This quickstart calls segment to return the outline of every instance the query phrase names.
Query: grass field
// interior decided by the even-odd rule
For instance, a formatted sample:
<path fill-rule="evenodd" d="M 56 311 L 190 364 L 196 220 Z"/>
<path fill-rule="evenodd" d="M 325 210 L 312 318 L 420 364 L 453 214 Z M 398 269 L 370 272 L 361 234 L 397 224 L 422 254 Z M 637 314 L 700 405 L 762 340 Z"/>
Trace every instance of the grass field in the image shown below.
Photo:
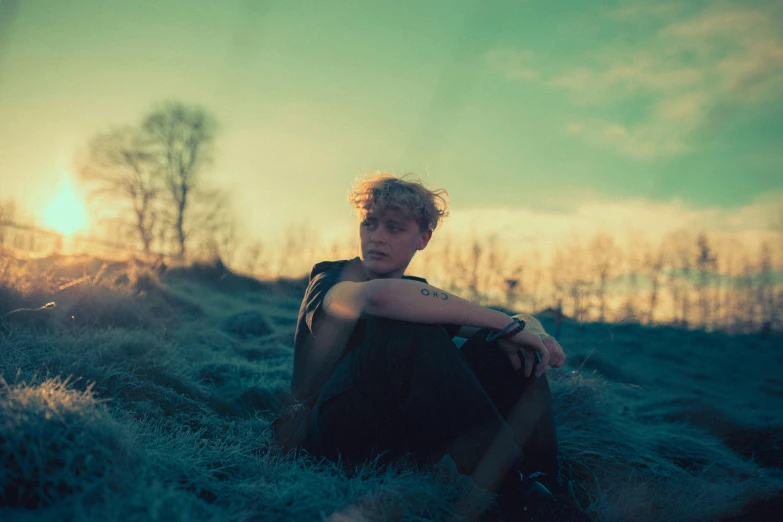
<path fill-rule="evenodd" d="M 0 493 L 0 520 L 321 520 L 352 503 L 367 520 L 451 520 L 461 499 L 475 498 L 477 504 L 488 501 L 446 462 L 430 472 L 370 465 L 350 471 L 308 458 L 278 455 L 270 445 L 269 424 L 286 400 L 291 371 L 293 329 L 303 289 L 303 281 L 261 282 L 229 273 L 220 265 L 171 269 L 162 275 L 131 263 L 107 263 L 90 257 L 22 261 L 0 257 Z M 578 502 L 596 520 L 763 520 L 782 509 L 783 480 L 783 348 L 780 337 L 739 336 L 627 325 L 564 323 L 559 340 L 570 357 L 565 368 L 548 370 L 554 395 L 564 479 L 571 479 Z M 553 324 L 544 317 L 541 321 L 550 332 Z"/>

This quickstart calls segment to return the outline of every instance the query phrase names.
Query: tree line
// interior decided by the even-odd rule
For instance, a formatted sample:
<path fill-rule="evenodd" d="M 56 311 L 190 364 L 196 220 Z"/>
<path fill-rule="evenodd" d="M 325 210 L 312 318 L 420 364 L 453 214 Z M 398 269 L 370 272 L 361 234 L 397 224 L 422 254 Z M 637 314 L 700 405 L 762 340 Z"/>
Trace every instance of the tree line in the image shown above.
<path fill-rule="evenodd" d="M 426 277 L 430 282 L 465 298 L 487 305 L 502 305 L 511 310 L 539 311 L 549 308 L 558 309 L 568 317 L 581 322 L 634 322 L 647 325 L 669 324 L 676 327 L 735 332 L 783 332 L 783 214 L 781 210 L 776 234 L 755 245 L 749 245 L 736 236 L 711 237 L 709 233 L 684 230 L 672 231 L 656 244 L 638 235 L 622 244 L 611 234 L 598 233 L 591 237 L 564 239 L 545 252 L 536 247 L 526 248 L 522 254 L 494 238 L 475 239 L 445 235 L 436 237 L 427 249 L 416 255 L 407 272 Z M 320 242 L 316 233 L 305 225 L 288 227 L 283 243 L 272 245 L 257 240 L 242 246 L 225 263 L 240 271 L 266 278 L 306 275 L 314 263 L 326 259 L 344 259 L 358 255 L 356 240 L 353 236 L 327 244 Z"/>
<path fill-rule="evenodd" d="M 640 238 L 622 247 L 610 234 L 598 233 L 585 243 L 575 237 L 555 246 L 545 260 L 544 253 L 534 248 L 522 255 L 511 252 L 493 238 L 474 240 L 440 238 L 416 258 L 409 270 L 459 295 L 484 304 L 502 304 L 511 309 L 531 311 L 552 307 L 580 322 L 633 321 L 649 325 L 662 323 L 713 330 L 783 332 L 783 209 L 772 224 L 778 238 L 762 242 L 756 251 L 751 251 L 740 241 L 719 244 L 704 232 L 675 231 L 655 246 Z M 316 233 L 304 225 L 289 227 L 282 244 L 272 246 L 260 241 L 239 241 L 236 234 L 237 225 L 225 194 L 211 185 L 205 174 L 213 162 L 218 120 L 202 108 L 171 101 L 152 108 L 137 124 L 117 126 L 94 136 L 76 162 L 79 177 L 90 189 L 92 206 L 104 211 L 105 235 L 140 246 L 143 252 L 170 255 L 184 261 L 198 256 L 220 257 L 225 264 L 248 274 L 268 278 L 303 275 L 316 261 L 357 256 L 354 237 L 322 246 Z M 18 208 L 12 200 L 0 202 L 0 222 L 20 221 Z M 0 245 L 4 244 L 4 229 L 0 226 Z M 14 241 L 24 240 L 23 234 L 15 234 Z"/>
<path fill-rule="evenodd" d="M 783 210 L 773 227 L 778 231 L 778 243 L 763 242 L 757 252 L 750 252 L 741 245 L 720 249 L 706 233 L 673 232 L 656 247 L 641 240 L 623 247 L 609 234 L 598 233 L 584 244 L 575 238 L 556 245 L 546 260 L 541 252 L 526 253 L 524 258 L 507 251 L 492 238 L 479 241 L 435 241 L 411 267 L 427 278 L 471 300 L 533 310 L 551 306 L 580 321 L 612 322 L 626 319 L 646 324 L 667 323 L 686 328 L 780 331 L 783 306 Z M 318 235 L 304 225 L 290 227 L 282 243 L 272 248 L 259 241 L 237 243 L 235 223 L 224 195 L 209 187 L 202 173 L 212 164 L 217 120 L 201 108 L 169 101 L 151 110 L 137 125 L 119 127 L 93 137 L 79 169 L 80 177 L 95 187 L 93 193 L 112 205 L 122 201 L 124 210 L 116 215 L 119 221 L 132 231 L 145 252 L 166 251 L 184 260 L 192 249 L 221 256 L 225 264 L 255 275 L 273 277 L 304 274 L 320 259 L 356 256 L 353 238 L 327 246 L 319 246 Z"/>
<path fill-rule="evenodd" d="M 751 249 L 736 237 L 718 243 L 705 232 L 674 231 L 655 245 L 638 238 L 622 246 L 610 234 L 598 233 L 584 243 L 574 238 L 555 245 L 547 258 L 538 250 L 515 255 L 491 238 L 455 245 L 453 239 L 436 246 L 428 261 L 417 267 L 427 272 L 426 277 L 465 297 L 487 304 L 502 304 L 508 308 L 539 311 L 550 306 L 579 322 L 612 322 L 627 321 L 650 325 L 669 324 L 677 327 L 738 332 L 762 331 L 766 333 L 783 331 L 783 219 L 776 239 L 768 239 Z"/>

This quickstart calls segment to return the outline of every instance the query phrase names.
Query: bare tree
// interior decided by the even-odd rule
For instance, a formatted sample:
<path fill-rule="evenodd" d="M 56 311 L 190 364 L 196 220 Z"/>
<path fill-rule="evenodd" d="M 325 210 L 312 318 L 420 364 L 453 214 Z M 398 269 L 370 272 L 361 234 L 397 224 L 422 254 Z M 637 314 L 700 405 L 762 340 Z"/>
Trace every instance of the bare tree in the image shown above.
<path fill-rule="evenodd" d="M 480 255 L 481 247 L 475 239 L 462 241 L 458 241 L 454 240 L 453 236 L 448 236 L 446 242 L 442 244 L 442 254 L 440 258 L 444 264 L 441 269 L 446 286 L 445 288 L 458 295 L 467 295 L 467 291 L 471 292 L 470 298 L 474 298 L 478 293 L 477 288 L 473 292 L 472 285 L 471 255 L 476 254 L 476 247 Z M 471 242 L 473 248 L 468 249 L 462 245 Z"/>
<path fill-rule="evenodd" d="M 738 278 L 739 293 L 738 300 L 738 306 L 736 312 L 737 319 L 736 323 L 739 331 L 747 332 L 755 328 L 759 315 L 760 304 L 757 299 L 757 291 L 756 278 L 754 272 L 755 267 L 748 251 L 746 251 L 742 259 L 743 270 Z"/>
<path fill-rule="evenodd" d="M 631 318 L 635 321 L 639 322 L 640 306 L 637 301 L 640 293 L 640 281 L 645 273 L 644 260 L 645 253 L 649 251 L 650 246 L 638 236 L 633 236 L 628 239 L 627 247 L 623 256 L 627 285 L 625 290 L 626 294 L 624 305 L 625 318 Z"/>
<path fill-rule="evenodd" d="M 664 255 L 660 249 L 656 252 L 647 252 L 644 257 L 643 266 L 646 274 L 650 282 L 649 305 L 646 323 L 649 325 L 654 323 L 654 314 L 659 301 L 659 294 L 661 282 L 661 276 L 664 265 Z"/>
<path fill-rule="evenodd" d="M 708 295 L 717 263 L 717 258 L 714 251 L 710 246 L 706 234 L 702 231 L 697 238 L 697 251 L 696 266 L 698 278 L 696 282 L 698 295 L 700 314 L 700 321 L 705 329 L 709 328 L 711 320 L 711 315 L 712 303 Z"/>
<path fill-rule="evenodd" d="M 6 228 L 4 225 L 8 223 L 14 223 L 16 214 L 16 204 L 14 198 L 9 199 L 4 201 L 0 201 L 0 253 L 2 253 L 4 248 L 6 236 Z"/>
<path fill-rule="evenodd" d="M 459 278 L 458 274 L 461 268 L 459 256 L 459 249 L 453 248 L 453 238 L 449 235 L 442 239 L 440 243 L 442 252 L 439 258 L 441 261 L 439 271 L 444 282 L 444 288 L 453 293 L 459 293 Z M 443 265 L 447 261 L 452 265 L 450 269 Z"/>
<path fill-rule="evenodd" d="M 569 276 L 568 293 L 573 302 L 573 316 L 581 322 L 587 317 L 592 317 L 593 302 L 592 297 L 595 293 L 595 282 L 590 279 L 589 268 L 586 262 L 587 257 L 584 248 L 580 242 L 573 238 L 566 248 L 568 259 L 568 270 Z"/>
<path fill-rule="evenodd" d="M 777 233 L 777 262 L 775 262 L 773 257 L 772 267 L 774 272 L 778 273 L 783 272 L 783 206 L 778 209 L 777 215 L 773 221 L 772 227 Z M 775 319 L 773 322 L 773 328 L 776 324 L 779 329 L 783 324 L 783 296 L 783 289 L 780 284 L 776 281 L 772 283 L 773 314 Z"/>
<path fill-rule="evenodd" d="M 90 141 L 88 154 L 78 167 L 80 178 L 95 185 L 93 195 L 112 198 L 112 202 L 119 200 L 127 202 L 131 207 L 134 214 L 134 228 L 146 254 L 149 253 L 154 236 L 154 228 L 157 222 L 157 214 L 154 205 L 162 189 L 161 178 L 156 168 L 153 154 L 145 140 L 144 136 L 138 129 L 130 127 L 121 127 L 95 137 Z"/>
<path fill-rule="evenodd" d="M 695 257 L 693 250 L 695 242 L 691 240 L 691 235 L 683 230 L 671 233 L 667 238 L 667 264 L 669 268 L 668 282 L 672 297 L 674 312 L 674 319 L 682 328 L 687 328 L 689 323 L 691 279 L 691 271 Z"/>
<path fill-rule="evenodd" d="M 568 254 L 563 248 L 558 246 L 554 250 L 550 259 L 549 272 L 552 291 L 551 301 L 561 307 L 570 287 L 571 274 L 569 272 L 569 258 Z M 573 315 L 577 316 L 578 305 L 575 301 Z"/>
<path fill-rule="evenodd" d="M 143 126 L 155 157 L 159 171 L 163 178 L 173 205 L 173 226 L 178 248 L 178 257 L 184 258 L 186 254 L 187 231 L 186 216 L 193 192 L 198 183 L 198 177 L 202 169 L 211 161 L 216 125 L 214 118 L 202 109 L 176 102 L 168 102 L 145 118 Z"/>
<path fill-rule="evenodd" d="M 614 276 L 619 265 L 620 253 L 611 236 L 602 233 L 595 236 L 591 242 L 589 248 L 592 272 L 596 285 L 596 293 L 599 303 L 599 321 L 604 323 L 606 315 L 606 294 L 608 281 Z"/>
<path fill-rule="evenodd" d="M 735 236 L 721 239 L 720 246 L 720 255 L 716 255 L 717 261 L 717 270 L 719 281 L 717 292 L 715 316 L 717 322 L 727 329 L 733 329 L 737 326 L 738 316 L 738 283 L 741 273 L 740 269 L 741 265 L 740 257 L 746 250 L 742 242 Z"/>
<path fill-rule="evenodd" d="M 759 268 L 757 280 L 757 299 L 760 309 L 760 321 L 762 329 L 762 333 L 766 335 L 770 333 L 774 325 L 776 312 L 775 291 L 773 277 L 772 254 L 770 245 L 765 241 L 761 246 L 759 260 Z"/>
<path fill-rule="evenodd" d="M 527 261 L 529 267 L 527 271 L 528 276 L 526 280 L 525 288 L 527 297 L 530 303 L 530 313 L 535 313 L 538 309 L 539 292 L 543 281 L 543 270 L 540 250 L 537 247 L 533 252 L 526 257 Z"/>
<path fill-rule="evenodd" d="M 228 194 L 224 191 L 197 186 L 192 189 L 190 207 L 190 217 L 186 224 L 185 235 L 188 239 L 189 251 L 193 256 L 212 259 L 219 258 L 226 266 L 232 266 L 237 246 L 237 225 L 235 217 L 231 210 Z"/>
<path fill-rule="evenodd" d="M 563 246 L 556 248 L 551 259 L 550 272 L 553 289 L 552 302 L 561 303 L 566 298 L 570 298 L 572 305 L 572 316 L 582 321 L 588 310 L 586 296 L 589 298 L 592 293 L 593 287 L 592 282 L 588 278 L 584 261 L 585 257 L 582 245 L 575 239 L 571 239 Z"/>
<path fill-rule="evenodd" d="M 245 246 L 240 264 L 240 269 L 246 273 L 254 276 L 258 276 L 265 272 L 268 263 L 266 257 L 265 247 L 264 243 L 258 240 L 254 240 L 245 245 Z"/>
<path fill-rule="evenodd" d="M 486 251 L 480 272 L 483 277 L 479 278 L 481 288 L 483 289 L 482 294 L 487 301 L 493 301 L 497 302 L 501 297 L 501 291 L 508 285 L 504 282 L 509 278 L 508 274 L 511 270 L 508 266 L 509 255 L 506 249 L 497 241 L 497 237 L 493 235 L 486 240 Z"/>
<path fill-rule="evenodd" d="M 478 240 L 474 240 L 471 251 L 471 255 L 469 261 L 467 288 L 469 292 L 470 298 L 473 302 L 481 302 L 481 294 L 479 286 L 480 276 L 480 267 L 484 250 Z"/>
<path fill-rule="evenodd" d="M 15 217 L 17 209 L 17 206 L 14 198 L 10 198 L 0 202 L 0 222 L 14 222 Z"/>
<path fill-rule="evenodd" d="M 282 244 L 279 248 L 276 263 L 276 277 L 306 274 L 316 261 L 315 256 L 320 248 L 320 241 L 315 231 L 306 223 L 290 224 L 286 229 Z"/>
<path fill-rule="evenodd" d="M 523 279 L 524 273 L 524 266 L 521 264 L 517 264 L 511 271 L 504 280 L 505 288 L 505 307 L 510 310 L 514 309 L 521 293 L 523 293 L 524 289 Z"/>

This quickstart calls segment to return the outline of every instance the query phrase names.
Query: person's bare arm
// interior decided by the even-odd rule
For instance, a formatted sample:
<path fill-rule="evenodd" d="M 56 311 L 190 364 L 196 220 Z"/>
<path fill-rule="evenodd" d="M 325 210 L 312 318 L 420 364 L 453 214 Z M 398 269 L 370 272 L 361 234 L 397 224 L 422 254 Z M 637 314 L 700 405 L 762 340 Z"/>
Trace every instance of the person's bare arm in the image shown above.
<path fill-rule="evenodd" d="M 338 315 L 326 313 L 325 296 L 324 301 L 313 314 L 311 327 L 313 335 L 307 336 L 304 342 L 295 349 L 291 389 L 293 396 L 299 400 L 303 400 L 310 397 L 318 391 L 326 382 L 333 372 L 344 352 L 348 341 L 355 326 L 358 316 Z M 340 276 L 343 281 L 366 281 L 366 277 L 360 264 L 350 262 L 343 268 Z"/>
<path fill-rule="evenodd" d="M 501 329 L 509 324 L 510 318 L 505 313 L 487 308 L 463 299 L 443 290 L 428 284 L 412 280 L 390 279 L 377 279 L 372 281 L 360 282 L 343 281 L 331 288 L 325 297 L 324 304 L 326 313 L 337 318 L 353 320 L 365 314 L 406 321 L 430 324 L 457 324 L 481 328 Z M 502 345 L 515 368 L 521 368 L 521 360 L 518 353 L 520 348 L 537 351 L 541 356 L 541 364 L 536 375 L 542 374 L 549 361 L 549 355 L 546 347 L 537 334 L 523 330 Z M 533 369 L 526 366 L 526 375 Z"/>
<path fill-rule="evenodd" d="M 406 321 L 430 324 L 456 324 L 497 329 L 505 327 L 510 321 L 509 316 L 504 313 L 478 305 L 426 283 L 402 279 L 377 279 L 358 283 L 346 281 L 339 283 L 330 289 L 324 300 L 326 314 L 344 318 L 373 315 Z"/>
<path fill-rule="evenodd" d="M 322 387 L 331 375 L 343 354 L 355 324 L 356 320 L 341 319 L 325 316 L 320 318 L 315 326 L 317 333 L 307 338 L 302 346 L 298 347 L 294 355 L 294 365 L 291 386 L 291 392 L 296 399 L 303 400 L 310 397 Z"/>
<path fill-rule="evenodd" d="M 540 336 L 543 340 L 547 337 L 553 337 L 547 333 L 539 321 L 533 315 L 525 313 L 518 313 L 511 317 L 516 317 L 522 319 L 526 322 L 526 329 Z M 466 338 L 470 337 L 479 331 L 479 327 L 462 325 L 456 335 Z"/>

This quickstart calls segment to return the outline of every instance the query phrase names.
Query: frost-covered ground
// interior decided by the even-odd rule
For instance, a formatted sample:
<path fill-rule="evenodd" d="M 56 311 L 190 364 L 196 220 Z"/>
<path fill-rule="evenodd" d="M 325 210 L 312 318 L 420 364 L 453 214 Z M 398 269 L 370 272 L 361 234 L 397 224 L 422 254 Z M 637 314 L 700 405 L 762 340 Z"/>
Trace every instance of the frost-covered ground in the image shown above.
<path fill-rule="evenodd" d="M 431 472 L 371 466 L 347 471 L 303 457 L 280 456 L 270 446 L 268 425 L 285 402 L 292 365 L 292 334 L 303 286 L 297 280 L 264 283 L 230 274 L 219 266 L 200 266 L 171 270 L 160 277 L 146 268 L 89 259 L 52 259 L 24 262 L 0 257 L 0 372 L 6 384 L 0 384 L 0 520 L 320 520 L 351 503 L 369 520 L 451 520 L 461 499 L 487 500 L 445 463 Z M 638 326 L 564 323 L 559 339 L 570 357 L 566 368 L 548 370 L 555 399 L 564 479 L 572 480 L 577 498 L 591 516 L 599 520 L 718 520 L 746 513 L 746 519 L 780 511 L 783 482 L 783 353 L 781 339 L 717 334 Z M 34 311 L 51 300 L 56 306 Z M 541 322 L 551 331 L 550 319 Z"/>

